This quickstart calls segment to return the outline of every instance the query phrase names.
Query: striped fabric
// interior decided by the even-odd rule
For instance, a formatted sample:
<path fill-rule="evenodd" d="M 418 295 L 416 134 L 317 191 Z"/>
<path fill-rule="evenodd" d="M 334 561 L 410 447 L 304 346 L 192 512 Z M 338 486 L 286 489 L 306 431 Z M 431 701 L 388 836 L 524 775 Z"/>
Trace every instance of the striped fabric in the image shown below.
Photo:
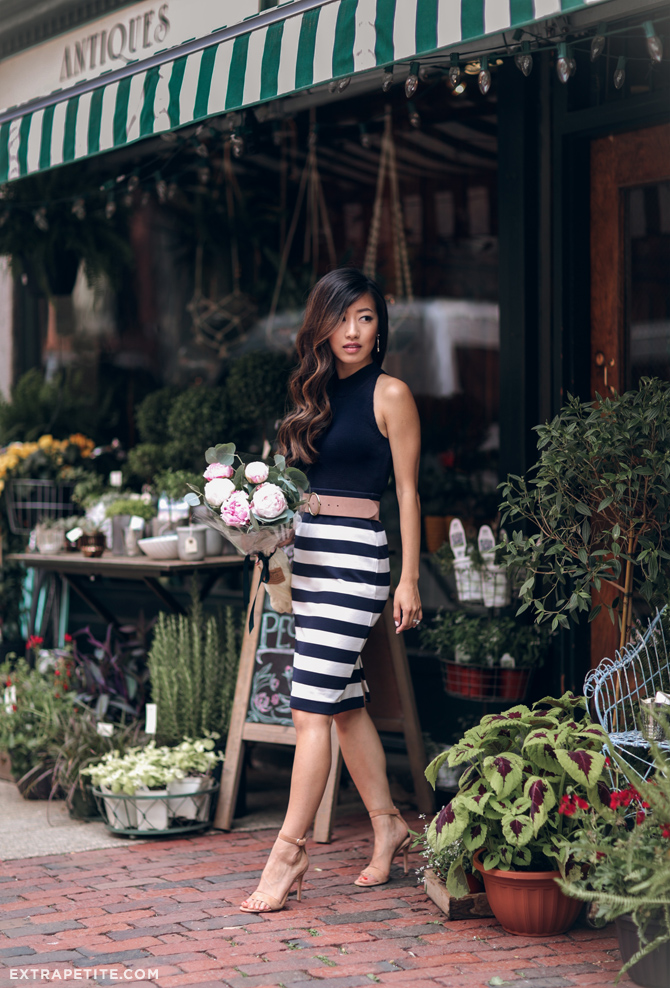
<path fill-rule="evenodd" d="M 369 696 L 363 674 L 361 651 L 389 596 L 390 578 L 387 538 L 379 521 L 306 515 L 299 524 L 296 532 L 292 582 L 292 590 L 296 643 L 290 705 L 294 709 L 329 715 L 364 706 Z"/>
<path fill-rule="evenodd" d="M 294 7 L 290 4 L 181 47 L 182 53 L 166 52 L 116 71 L 103 79 L 79 85 L 77 94 L 59 93 L 40 101 L 30 113 L 20 108 L 0 113 L 0 183 L 123 146 L 184 125 L 288 95 L 329 82 L 449 48 L 609 0 L 325 0 L 316 6 L 313 0 L 298 0 Z"/>

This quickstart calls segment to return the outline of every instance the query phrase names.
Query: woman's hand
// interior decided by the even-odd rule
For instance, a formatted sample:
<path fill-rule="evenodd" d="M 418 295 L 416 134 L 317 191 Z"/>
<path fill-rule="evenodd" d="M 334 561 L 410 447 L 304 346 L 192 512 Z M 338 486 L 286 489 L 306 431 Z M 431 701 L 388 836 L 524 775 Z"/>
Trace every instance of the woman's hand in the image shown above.
<path fill-rule="evenodd" d="M 394 595 L 394 621 L 396 628 L 396 634 L 416 627 L 422 619 L 422 609 L 417 582 L 403 581 L 401 578 Z"/>

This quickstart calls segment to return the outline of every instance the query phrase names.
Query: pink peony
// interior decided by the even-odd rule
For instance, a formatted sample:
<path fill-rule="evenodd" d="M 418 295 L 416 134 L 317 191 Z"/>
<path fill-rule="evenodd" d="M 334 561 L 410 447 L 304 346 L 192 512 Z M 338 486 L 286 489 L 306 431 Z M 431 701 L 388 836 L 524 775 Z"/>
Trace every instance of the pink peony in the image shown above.
<path fill-rule="evenodd" d="M 256 461 L 247 465 L 245 469 L 245 477 L 250 483 L 257 484 L 263 483 L 267 480 L 269 473 L 269 467 L 261 461 Z"/>
<path fill-rule="evenodd" d="M 242 527 L 248 523 L 251 516 L 248 495 L 242 491 L 235 491 L 223 504 L 221 508 L 221 516 L 224 523 L 233 527 Z"/>
<path fill-rule="evenodd" d="M 252 508 L 255 515 L 259 518 L 265 520 L 272 520 L 283 514 L 287 507 L 287 501 L 282 491 L 277 485 L 270 483 L 265 483 L 256 489 L 252 498 Z"/>
<path fill-rule="evenodd" d="M 206 480 L 210 481 L 222 478 L 226 479 L 233 476 L 234 470 L 232 466 L 227 466 L 220 463 L 213 463 L 208 466 L 203 475 Z"/>
<path fill-rule="evenodd" d="M 216 508 L 220 507 L 229 497 L 235 489 L 233 482 L 230 479 L 216 478 L 205 484 L 204 493 L 205 498 L 210 505 Z"/>

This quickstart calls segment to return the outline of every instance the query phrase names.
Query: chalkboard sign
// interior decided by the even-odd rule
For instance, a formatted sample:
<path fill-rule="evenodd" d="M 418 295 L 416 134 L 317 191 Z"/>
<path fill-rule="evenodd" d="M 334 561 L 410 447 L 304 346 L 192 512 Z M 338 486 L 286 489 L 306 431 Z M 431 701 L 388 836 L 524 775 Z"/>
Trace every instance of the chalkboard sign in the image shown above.
<path fill-rule="evenodd" d="M 266 595 L 254 665 L 254 671 L 248 710 L 246 719 L 247 723 L 256 723 L 292 726 L 292 719 L 289 704 L 293 669 L 292 665 L 295 642 L 294 616 L 290 614 L 279 614 L 270 608 L 268 595 Z"/>
<path fill-rule="evenodd" d="M 231 829 L 244 758 L 245 744 L 257 742 L 295 746 L 296 737 L 289 706 L 295 636 L 293 615 L 279 614 L 271 609 L 264 585 L 259 583 L 259 570 L 255 568 L 249 609 L 246 621 L 214 827 L 225 830 Z M 362 657 L 373 698 L 371 715 L 378 730 L 404 733 L 413 779 L 418 808 L 423 813 L 432 812 L 433 795 L 424 775 L 426 759 L 407 660 L 402 637 L 395 634 L 392 601 L 388 601 L 385 610 L 371 632 Z M 330 842 L 342 761 L 334 721 L 331 730 L 331 767 L 325 791 L 314 821 L 313 835 L 316 842 Z M 249 619 L 254 612 L 253 629 L 249 632 Z"/>

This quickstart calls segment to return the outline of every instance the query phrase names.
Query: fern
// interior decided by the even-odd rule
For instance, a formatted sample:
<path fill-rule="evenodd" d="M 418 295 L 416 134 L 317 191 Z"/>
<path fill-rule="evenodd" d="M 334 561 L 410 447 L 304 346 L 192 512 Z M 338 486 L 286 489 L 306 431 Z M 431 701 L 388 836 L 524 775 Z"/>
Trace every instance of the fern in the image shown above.
<path fill-rule="evenodd" d="M 196 738 L 213 731 L 225 735 L 228 730 L 236 679 L 241 633 L 235 611 L 229 606 L 219 615 L 205 618 L 199 596 L 194 592 L 188 616 L 160 614 L 148 658 L 153 700 L 157 705 L 157 740 L 163 744 L 177 744 L 187 737 Z"/>

